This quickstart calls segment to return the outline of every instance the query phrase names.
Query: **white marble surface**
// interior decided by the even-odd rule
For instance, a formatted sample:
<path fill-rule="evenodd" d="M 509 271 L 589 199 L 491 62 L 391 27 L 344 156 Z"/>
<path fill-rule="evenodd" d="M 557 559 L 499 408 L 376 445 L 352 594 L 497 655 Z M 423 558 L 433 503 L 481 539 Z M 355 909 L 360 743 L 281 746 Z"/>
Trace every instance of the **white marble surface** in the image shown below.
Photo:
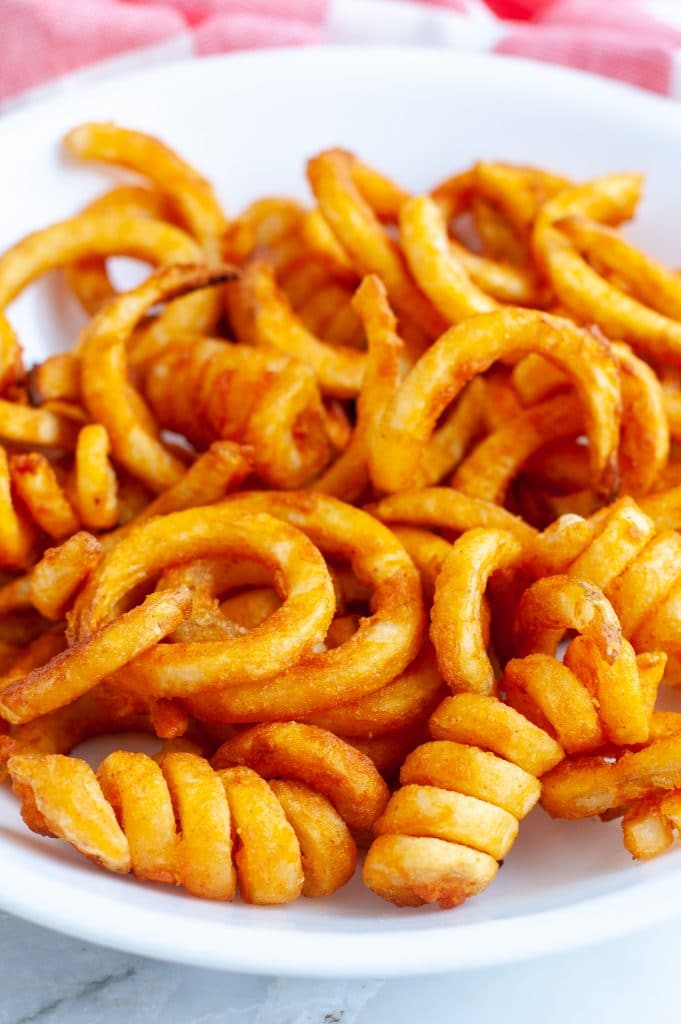
<path fill-rule="evenodd" d="M 680 1018 L 678 953 L 681 920 L 607 944 L 530 963 L 426 979 L 379 982 L 298 981 L 224 974 L 150 961 L 73 940 L 0 914 L 0 1024 L 179 1024 L 441 1024 L 454 1022 L 524 1024 L 542 1019 L 559 1024 L 617 1019 L 619 1024 L 632 1024 L 644 1018 L 652 1024 L 677 1024 Z"/>

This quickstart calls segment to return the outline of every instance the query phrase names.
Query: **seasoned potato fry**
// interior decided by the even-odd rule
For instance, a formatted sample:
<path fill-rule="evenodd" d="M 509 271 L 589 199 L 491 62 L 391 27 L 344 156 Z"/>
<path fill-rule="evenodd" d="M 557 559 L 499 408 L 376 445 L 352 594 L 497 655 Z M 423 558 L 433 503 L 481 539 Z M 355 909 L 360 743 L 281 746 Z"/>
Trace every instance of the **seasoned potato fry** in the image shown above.
<path fill-rule="evenodd" d="M 419 475 L 419 461 L 440 415 L 467 382 L 502 356 L 518 356 L 531 351 L 540 352 L 569 373 L 575 385 L 584 413 L 585 430 L 591 441 L 590 456 L 594 486 L 597 492 L 609 495 L 616 484 L 616 451 L 619 422 L 620 389 L 615 361 L 607 344 L 587 331 L 581 331 L 568 321 L 542 314 L 516 309 L 506 309 L 469 319 L 446 332 L 421 358 L 411 371 L 387 409 L 370 448 L 370 468 L 375 486 L 392 493 L 414 485 Z"/>
<path fill-rule="evenodd" d="M 495 688 L 494 672 L 485 648 L 482 624 L 482 603 L 489 578 L 494 573 L 513 566 L 519 562 L 523 547 L 513 535 L 505 531 L 488 529 L 470 529 L 455 542 L 443 563 L 435 585 L 430 634 L 437 656 L 438 666 L 451 690 L 491 694 Z"/>

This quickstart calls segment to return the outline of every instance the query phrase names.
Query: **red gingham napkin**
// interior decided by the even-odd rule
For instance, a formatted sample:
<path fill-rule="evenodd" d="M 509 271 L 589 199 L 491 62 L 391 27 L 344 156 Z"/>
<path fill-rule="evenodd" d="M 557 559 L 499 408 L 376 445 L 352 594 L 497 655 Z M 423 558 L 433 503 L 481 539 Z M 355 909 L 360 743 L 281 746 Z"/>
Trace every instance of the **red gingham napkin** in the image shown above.
<path fill-rule="evenodd" d="M 77 83 L 84 75 L 100 74 L 174 57 L 259 47 L 330 42 L 362 42 L 444 46 L 476 52 L 491 51 L 524 56 L 588 70 L 666 94 L 681 96 L 681 5 L 674 0 L 353 0 L 0 0 L 0 102 L 28 98 L 49 82 L 55 89 Z"/>

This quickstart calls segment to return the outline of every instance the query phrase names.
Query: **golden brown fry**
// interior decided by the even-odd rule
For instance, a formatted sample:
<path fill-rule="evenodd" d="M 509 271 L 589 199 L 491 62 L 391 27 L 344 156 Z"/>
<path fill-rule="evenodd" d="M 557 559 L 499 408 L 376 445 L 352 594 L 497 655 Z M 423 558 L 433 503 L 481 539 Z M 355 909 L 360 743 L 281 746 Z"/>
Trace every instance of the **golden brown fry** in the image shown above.
<path fill-rule="evenodd" d="M 48 460 L 40 453 L 12 455 L 10 459 L 10 474 L 13 488 L 19 496 L 36 524 L 54 539 L 59 540 L 65 539 L 76 532 L 80 526 L 79 518 L 58 482 L 55 472 Z"/>
<path fill-rule="evenodd" d="M 125 167 L 144 176 L 162 193 L 172 200 L 190 230 L 206 247 L 217 242 L 226 227 L 225 216 L 209 182 L 180 157 L 158 140 L 149 135 L 123 128 L 110 123 L 88 123 L 74 128 L 64 137 L 64 144 L 68 152 L 82 159 L 97 160 Z M 219 253 L 216 248 L 207 254 L 216 259 Z"/>
<path fill-rule="evenodd" d="M 230 344 L 209 338 L 191 338 L 170 345 L 154 363 L 145 379 L 145 393 L 162 426 L 182 432 L 199 447 L 205 447 L 217 438 L 228 438 L 248 445 L 252 450 L 255 471 L 267 483 L 283 489 L 305 486 L 327 464 L 330 453 L 329 417 L 323 405 L 314 372 L 299 362 L 274 351 Z M 179 390 L 174 383 L 179 379 L 184 379 L 185 387 Z"/>
<path fill-rule="evenodd" d="M 473 170 L 473 184 L 486 198 L 497 205 L 520 233 L 524 235 L 530 230 L 544 202 L 561 193 L 570 186 L 570 181 L 562 176 L 539 168 L 508 164 L 481 161 L 476 164 Z"/>
<path fill-rule="evenodd" d="M 523 595 L 516 616 L 517 652 L 522 656 L 529 653 L 542 652 L 553 655 L 566 630 L 575 630 L 594 641 L 605 660 L 611 664 L 620 656 L 622 648 L 622 633 L 620 624 L 614 609 L 601 590 L 586 579 L 570 575 L 546 576 L 528 588 Z"/>
<path fill-rule="evenodd" d="M 637 204 L 641 186 L 640 178 L 634 175 L 611 175 L 562 193 L 543 207 L 535 225 L 533 244 L 537 261 L 545 270 L 558 297 L 568 310 L 584 321 L 596 323 L 610 338 L 625 340 L 647 357 L 659 358 L 678 364 L 681 360 L 681 328 L 677 322 L 643 304 L 608 281 L 586 262 L 560 227 L 565 217 L 584 217 L 605 221 L 630 215 Z"/>
<path fill-rule="evenodd" d="M 557 226 L 596 267 L 603 267 L 617 274 L 640 300 L 658 312 L 674 320 L 681 320 L 681 280 L 677 274 L 630 244 L 617 232 L 592 220 L 577 216 L 568 216 L 559 221 Z"/>
<path fill-rule="evenodd" d="M 149 596 L 144 603 L 54 657 L 44 665 L 11 682 L 0 690 L 0 716 L 13 723 L 27 722 L 71 702 L 94 687 L 101 679 L 128 663 L 139 653 L 152 647 L 174 630 L 190 611 L 191 595 L 187 588 L 178 588 L 175 592 L 167 591 Z"/>
<path fill-rule="evenodd" d="M 92 417 L 106 428 L 110 438 L 113 455 L 128 470 L 157 492 L 177 482 L 183 471 L 182 465 L 150 431 L 140 414 L 141 399 L 131 400 L 131 390 L 128 385 L 125 350 L 126 342 L 136 325 L 152 305 L 228 279 L 233 273 L 229 268 L 174 265 L 158 272 L 136 289 L 113 302 L 94 319 L 87 331 L 82 350 L 82 380 L 84 401 Z"/>
<path fill-rule="evenodd" d="M 424 595 L 429 603 L 432 603 L 435 584 L 443 563 L 451 547 L 450 543 L 432 532 L 415 527 L 396 525 L 391 525 L 391 530 L 402 544 L 414 563 L 420 574 Z"/>
<path fill-rule="evenodd" d="M 450 245 L 444 214 L 435 201 L 427 196 L 417 196 L 406 201 L 400 209 L 400 238 L 411 271 L 420 287 L 449 324 L 456 324 L 470 316 L 491 311 L 497 308 L 497 301 L 483 291 L 471 280 L 459 255 Z"/>
<path fill-rule="evenodd" d="M 80 374 L 80 362 L 77 356 L 71 353 L 60 353 L 48 357 L 32 369 L 29 376 L 31 393 L 34 401 L 39 405 L 52 401 L 80 402 L 81 397 Z"/>
<path fill-rule="evenodd" d="M 652 488 L 666 464 L 670 446 L 670 433 L 666 415 L 662 390 L 654 371 L 642 360 L 636 357 L 626 345 L 613 345 L 621 375 L 623 412 L 620 432 L 619 457 L 622 493 L 644 494 Z"/>
<path fill-rule="evenodd" d="M 349 446 L 333 464 L 312 485 L 313 490 L 333 495 L 348 501 L 358 500 L 369 481 L 368 450 L 370 438 L 377 426 L 388 402 L 397 390 L 400 379 L 400 358 L 404 346 L 396 330 L 396 321 L 388 304 L 385 289 L 378 277 L 371 275 L 364 279 L 353 300 L 353 306 L 361 317 L 368 339 L 368 352 L 365 371 L 357 403 L 357 421 Z"/>
<path fill-rule="evenodd" d="M 117 823 L 114 811 L 103 795 L 92 770 L 84 760 L 54 755 L 40 758 L 16 755 L 10 759 L 9 766 L 14 790 L 23 801 L 22 816 L 32 830 L 62 838 L 76 847 L 88 857 L 109 870 L 125 873 L 130 870 L 130 856 L 127 838 Z"/>
<path fill-rule="evenodd" d="M 392 796 L 386 809 L 374 826 L 377 835 L 407 835 L 426 836 L 479 849 L 498 860 L 505 856 L 515 841 L 518 831 L 518 820 L 503 809 L 473 797 L 431 786 L 405 785 Z"/>
<path fill-rule="evenodd" d="M 508 489 L 514 478 L 533 454 L 552 441 L 575 436 L 580 432 L 582 423 L 582 411 L 575 397 L 561 395 L 529 408 L 513 418 L 482 440 L 458 468 L 452 480 L 452 486 L 468 495 L 496 503 L 503 503 Z"/>
<path fill-rule="evenodd" d="M 643 494 L 657 484 L 664 469 L 669 452 L 670 438 L 662 389 L 654 372 L 645 362 L 634 355 L 627 345 L 615 344 L 613 350 L 619 364 L 622 392 L 622 414 L 618 455 L 621 474 L 621 493 Z M 514 370 L 514 383 L 532 396 L 539 390 L 552 391 L 567 386 L 567 379 L 558 377 L 552 367 L 543 360 L 530 356 L 523 360 Z M 588 450 L 583 445 L 568 454 L 568 468 L 578 469 L 580 460 L 582 464 L 581 474 L 573 476 L 575 490 L 588 487 Z M 567 408 L 570 396 L 560 395 L 545 404 L 547 408 L 561 409 L 561 398 Z M 555 434 L 548 422 L 545 428 L 547 442 Z M 558 477 L 559 471 L 552 451 L 553 473 Z M 533 409 L 541 406 L 534 406 L 524 414 L 531 419 Z"/>
<path fill-rule="evenodd" d="M 275 779 L 270 782 L 270 786 L 295 833 L 300 847 L 304 873 L 302 895 L 309 898 L 330 895 L 348 882 L 354 873 L 357 861 L 357 847 L 349 829 L 341 816 L 325 797 L 304 785 L 288 780 Z"/>
<path fill-rule="evenodd" d="M 681 788 L 681 735 L 677 734 L 655 740 L 639 751 L 625 753 L 615 762 L 599 756 L 584 757 L 558 765 L 543 778 L 542 805 L 552 816 L 576 819 L 604 813 L 647 795 Z"/>
<path fill-rule="evenodd" d="M 394 680 L 381 689 L 352 703 L 342 704 L 325 712 L 318 713 L 309 717 L 309 722 L 347 738 L 367 737 L 372 738 L 412 727 L 422 723 L 434 709 L 446 692 L 443 680 L 438 670 L 432 648 L 426 643 L 422 651 L 407 669 Z"/>
<path fill-rule="evenodd" d="M 528 241 L 511 222 L 501 209 L 480 194 L 476 193 L 471 197 L 470 210 L 476 231 L 481 243 L 483 252 L 492 259 L 506 261 L 512 266 L 522 266 L 527 264 L 529 249 Z"/>
<path fill-rule="evenodd" d="M 73 486 L 73 500 L 81 522 L 86 528 L 94 530 L 106 530 L 116 525 L 118 518 L 117 483 L 115 473 L 109 462 L 110 444 L 106 428 L 100 424 L 89 424 L 81 429 L 76 447 Z"/>
<path fill-rule="evenodd" d="M 503 857 L 516 838 L 519 820 L 536 804 L 541 788 L 536 778 L 517 761 L 534 770 L 550 767 L 563 759 L 563 750 L 547 735 L 494 698 L 471 694 L 463 694 L 444 700 L 431 718 L 432 734 L 443 738 L 419 746 L 406 757 L 400 773 L 401 788 L 393 795 L 375 827 L 377 837 L 367 855 L 363 875 L 366 884 L 384 898 L 401 905 L 415 906 L 425 902 L 439 902 L 443 907 L 454 906 L 485 888 L 497 873 L 495 858 Z M 530 739 L 533 749 L 525 755 L 518 734 Z M 480 741 L 488 750 L 470 744 L 471 739 Z"/>
<path fill-rule="evenodd" d="M 619 424 L 620 388 L 616 364 L 608 346 L 604 341 L 564 320 L 544 314 L 517 309 L 506 309 L 472 318 L 446 332 L 419 360 L 388 407 L 370 447 L 370 467 L 375 487 L 392 492 L 403 490 L 419 483 L 421 458 L 439 417 L 468 380 L 487 369 L 499 357 L 520 355 L 531 351 L 540 352 L 571 375 L 582 406 L 586 432 L 590 439 L 590 457 L 595 490 L 609 496 L 617 482 L 616 453 Z"/>
<path fill-rule="evenodd" d="M 165 515 L 197 506 L 211 504 L 221 499 L 230 491 L 236 489 L 252 470 L 251 453 L 248 448 L 229 441 L 216 441 L 189 467 L 177 483 L 166 490 L 151 502 L 137 518 L 137 523 L 156 515 Z"/>
<path fill-rule="evenodd" d="M 301 232 L 304 240 L 317 257 L 321 258 L 336 279 L 345 280 L 351 283 L 356 283 L 358 276 L 347 253 L 332 231 L 319 208 L 316 207 L 304 213 L 301 222 Z"/>
<path fill-rule="evenodd" d="M 320 154 L 308 162 L 308 179 L 322 214 L 354 264 L 362 275 L 375 274 L 382 279 L 391 301 L 400 316 L 414 321 L 421 328 L 433 336 L 443 329 L 445 322 L 412 281 L 399 248 L 382 226 L 370 206 L 362 196 L 353 178 L 353 171 L 356 165 L 354 155 L 336 148 Z"/>
<path fill-rule="evenodd" d="M 77 425 L 60 415 L 47 409 L 35 408 L 0 399 L 0 440 L 42 448 L 71 449 L 75 446 L 78 430 Z"/>
<path fill-rule="evenodd" d="M 4 315 L 0 315 L 0 395 L 4 393 L 23 377 L 23 366 L 21 350 L 18 340 L 11 326 Z"/>
<path fill-rule="evenodd" d="M 472 693 L 458 693 L 443 700 L 431 717 L 429 725 L 434 740 L 449 740 L 485 749 L 512 762 L 538 778 L 562 761 L 566 754 L 560 744 L 514 709 L 507 706 L 494 696 Z"/>
<path fill-rule="evenodd" d="M 423 526 L 462 533 L 468 530 L 479 527 L 508 531 L 523 544 L 529 544 L 536 535 L 536 531 L 518 517 L 512 515 L 503 508 L 445 487 L 430 487 L 419 490 L 408 490 L 382 499 L 368 508 L 372 515 L 384 522 Z"/>
<path fill-rule="evenodd" d="M 496 260 L 471 252 L 462 245 L 450 238 L 449 246 L 452 254 L 460 260 L 471 281 L 489 296 L 498 302 L 537 308 L 542 308 L 548 305 L 548 295 L 546 289 L 541 283 L 535 271 L 530 267 L 518 265 L 504 259 Z"/>
<path fill-rule="evenodd" d="M 19 568 L 25 567 L 29 560 L 35 540 L 35 529 L 25 512 L 16 509 L 11 490 L 11 479 L 8 459 L 4 448 L 0 447 L 0 565 L 4 567 Z"/>
<path fill-rule="evenodd" d="M 158 697 L 190 696 L 265 680 L 291 667 L 323 637 L 334 613 L 335 600 L 332 583 L 322 556 L 302 532 L 266 514 L 237 517 L 226 503 L 155 517 L 134 528 L 108 552 L 79 598 L 69 627 L 74 637 L 83 642 L 94 632 L 115 621 L 121 603 L 134 587 L 152 579 L 162 570 L 175 563 L 205 557 L 223 556 L 257 562 L 271 572 L 284 603 L 265 624 L 252 633 L 212 643 L 166 644 L 149 651 L 117 677 L 120 685 L 135 692 Z"/>
<path fill-rule="evenodd" d="M 416 837 L 401 835 L 385 835 L 376 838 L 366 857 L 362 876 L 366 885 L 383 898 L 399 906 L 419 906 L 424 903 L 437 902 L 443 910 L 455 907 L 485 889 L 494 878 L 498 870 L 498 863 L 491 856 L 458 844 L 429 837 Z"/>
<path fill-rule="evenodd" d="M 231 285 L 228 292 L 231 320 L 240 341 L 276 349 L 299 360 L 314 370 L 323 393 L 339 397 L 354 397 L 359 391 L 365 370 L 366 356 L 355 349 L 329 345 L 309 332 L 292 310 L 285 295 L 276 285 L 272 268 L 265 261 L 253 259 L 246 264 L 238 281 Z"/>
<path fill-rule="evenodd" d="M 436 582 L 431 618 L 430 636 L 436 651 L 439 668 L 449 687 L 456 692 L 469 691 L 491 695 L 495 688 L 494 670 L 487 654 L 483 631 L 482 603 L 489 578 L 495 572 L 518 565 L 522 552 L 522 546 L 514 536 L 506 531 L 487 529 L 471 529 L 456 541 L 444 562 Z"/>
<path fill-rule="evenodd" d="M 177 874 L 189 893 L 204 898 L 224 900 L 233 900 L 236 880 L 232 860 L 232 840 L 230 814 L 224 787 L 205 759 L 192 753 L 176 752 L 161 755 L 161 769 L 170 794 L 175 815 L 181 825 L 181 835 L 177 849 Z"/>
<path fill-rule="evenodd" d="M 224 786 L 231 814 L 240 843 L 234 856 L 240 893 L 247 902 L 258 904 L 275 904 L 289 902 L 301 895 L 304 883 L 304 874 L 300 847 L 294 830 L 287 819 L 283 808 L 266 782 L 257 773 L 246 767 L 234 767 L 220 770 L 218 774 Z"/>
<path fill-rule="evenodd" d="M 62 618 L 78 590 L 83 584 L 99 560 L 102 548 L 97 539 L 87 532 L 78 532 L 58 547 L 46 550 L 40 561 L 33 568 L 30 575 L 30 602 L 45 618 L 57 620 Z"/>
<path fill-rule="evenodd" d="M 678 586 L 679 539 L 675 532 L 664 529 L 668 520 L 674 523 L 675 496 L 670 491 L 668 495 L 655 495 L 641 500 L 641 505 L 659 515 L 660 531 L 656 530 L 656 523 L 630 498 L 624 498 L 585 521 L 578 517 L 564 517 L 546 530 L 528 556 L 528 564 L 534 576 L 555 572 L 566 572 L 594 583 L 611 599 L 625 634 L 637 652 L 664 650 L 668 657 L 665 680 L 674 686 L 680 680 L 681 642 L 678 627 L 678 602 L 681 591 Z"/>
<path fill-rule="evenodd" d="M 166 197 L 148 188 L 123 185 L 108 191 L 88 205 L 83 212 L 107 213 L 119 217 L 138 217 L 173 223 L 176 219 L 172 206 Z M 93 255 L 83 257 L 65 268 L 65 277 L 69 287 L 89 315 L 95 315 L 109 301 L 115 297 L 116 291 L 108 276 L 105 256 Z"/>
<path fill-rule="evenodd" d="M 265 778 L 281 777 L 304 783 L 324 795 L 333 805 L 350 828 L 359 830 L 370 829 L 384 808 L 388 798 L 388 790 L 374 766 L 368 758 L 328 731 L 311 725 L 290 722 L 259 725 L 242 732 L 221 746 L 212 759 L 213 766 L 218 770 L 235 765 L 245 765 Z"/>
<path fill-rule="evenodd" d="M 402 547 L 389 530 L 366 513 L 327 496 L 302 493 L 250 492 L 228 498 L 224 504 L 234 518 L 262 510 L 294 524 L 308 535 L 327 557 L 351 561 L 353 571 L 360 583 L 372 591 L 371 614 L 362 620 L 358 629 L 348 641 L 333 649 L 315 654 L 270 681 L 251 686 L 244 685 L 192 699 L 190 707 L 201 719 L 236 722 L 276 720 L 309 714 L 360 698 L 379 689 L 405 670 L 420 649 L 425 624 L 418 573 Z M 386 634 L 393 638 L 390 644 L 385 643 Z"/>

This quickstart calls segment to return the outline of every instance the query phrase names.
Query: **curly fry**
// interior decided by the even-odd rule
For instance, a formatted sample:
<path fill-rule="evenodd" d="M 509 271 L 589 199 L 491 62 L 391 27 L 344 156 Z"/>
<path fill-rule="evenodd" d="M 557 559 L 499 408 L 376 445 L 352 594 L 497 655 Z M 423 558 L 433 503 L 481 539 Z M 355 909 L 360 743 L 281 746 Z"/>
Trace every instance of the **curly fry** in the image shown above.
<path fill-rule="evenodd" d="M 439 902 L 443 908 L 453 907 L 488 887 L 499 869 L 495 859 L 504 857 L 516 839 L 519 821 L 532 809 L 542 790 L 535 775 L 563 760 L 563 748 L 516 711 L 503 706 L 497 699 L 477 694 L 461 694 L 444 700 L 431 718 L 430 727 L 435 740 L 416 747 L 407 757 L 400 772 L 401 788 L 394 793 L 374 828 L 377 836 L 368 852 L 363 871 L 364 882 L 380 896 L 401 906 L 416 906 L 425 902 Z M 517 740 L 521 735 L 532 743 L 529 751 Z"/>
<path fill-rule="evenodd" d="M 331 733 L 312 725 L 291 722 L 259 725 L 241 733 L 222 745 L 211 759 L 214 768 L 221 769 L 235 765 L 245 765 L 266 779 L 280 777 L 306 783 L 326 797 L 336 808 L 349 827 L 359 830 L 371 828 L 387 803 L 388 797 L 387 787 L 369 759 Z"/>
<path fill-rule="evenodd" d="M 353 174 L 356 165 L 354 155 L 335 148 L 320 154 L 308 162 L 308 179 L 322 214 L 361 274 L 376 274 L 383 280 L 390 298 L 400 315 L 411 319 L 430 334 L 435 335 L 443 329 L 444 323 L 440 315 L 412 282 L 399 248 L 386 232 L 354 181 Z"/>
<path fill-rule="evenodd" d="M 517 309 L 508 309 L 472 318 L 446 332 L 419 360 L 388 407 L 370 446 L 370 469 L 375 486 L 393 493 L 419 483 L 419 463 L 439 416 L 468 380 L 486 369 L 502 355 L 519 355 L 531 351 L 540 352 L 567 372 L 573 380 L 583 409 L 586 431 L 590 439 L 590 456 L 595 490 L 607 496 L 616 484 L 616 453 L 619 422 L 620 390 L 616 364 L 606 343 L 567 321 L 545 314 Z"/>
<path fill-rule="evenodd" d="M 117 460 L 153 490 L 159 491 L 177 482 L 182 473 L 182 465 L 153 435 L 140 413 L 141 399 L 136 394 L 133 402 L 127 379 L 125 348 L 127 339 L 138 322 L 152 305 L 230 278 L 233 272 L 229 269 L 174 265 L 157 272 L 139 287 L 115 300 L 94 319 L 88 328 L 82 350 L 82 381 L 84 401 L 92 417 L 106 428 L 110 438 L 112 451 Z"/>
<path fill-rule="evenodd" d="M 681 362 L 681 329 L 676 321 L 643 304 L 608 281 L 587 263 L 561 228 L 565 218 L 577 216 L 606 221 L 614 216 L 619 219 L 631 215 L 639 197 L 642 179 L 635 175 L 610 175 L 561 194 L 546 204 L 536 221 L 533 244 L 537 261 L 544 267 L 561 302 L 582 320 L 595 323 L 611 338 L 628 340 L 636 350 L 649 357 L 660 358 L 676 363 Z M 634 272 L 629 263 L 632 254 L 627 250 L 627 264 L 622 261 L 623 251 L 619 249 L 617 263 L 625 274 Z M 639 274 L 641 269 L 639 259 L 637 265 Z"/>
<path fill-rule="evenodd" d="M 406 201 L 400 209 L 400 236 L 405 254 L 412 273 L 421 288 L 448 323 L 455 324 L 471 316 L 495 310 L 498 304 L 492 297 L 480 289 L 470 278 L 461 259 L 450 245 L 444 214 L 435 201 L 427 196 L 417 196 Z"/>
<path fill-rule="evenodd" d="M 80 523 L 77 515 L 58 482 L 54 469 L 43 455 L 36 454 L 14 455 L 10 458 L 10 475 L 13 487 L 22 500 L 34 521 L 54 539 L 61 540 L 73 534 L 79 529 Z"/>
<path fill-rule="evenodd" d="M 432 487 L 419 490 L 409 490 L 384 498 L 367 508 L 372 515 L 383 522 L 415 525 L 450 530 L 459 533 L 479 527 L 508 531 L 523 544 L 529 544 L 536 535 L 536 531 L 522 520 L 498 506 L 446 487 Z"/>
<path fill-rule="evenodd" d="M 68 152 L 82 159 L 97 160 L 122 166 L 143 175 L 162 193 L 171 198 L 191 232 L 205 245 L 216 242 L 225 230 L 226 225 L 225 216 L 208 181 L 180 157 L 158 140 L 149 135 L 123 128 L 110 123 L 88 123 L 74 128 L 64 137 L 64 144 Z M 219 253 L 215 250 L 207 254 L 216 259 Z"/>
<path fill-rule="evenodd" d="M 275 721 L 290 716 L 300 716 L 326 710 L 341 702 L 346 703 L 379 690 L 405 670 L 420 649 L 424 627 L 424 617 L 418 573 L 402 547 L 387 528 L 365 513 L 325 495 L 251 492 L 230 497 L 222 505 L 234 518 L 258 511 L 265 511 L 297 526 L 330 558 L 350 559 L 353 571 L 359 581 L 372 591 L 372 614 L 361 621 L 358 629 L 348 641 L 333 649 L 315 654 L 271 680 L 255 686 L 243 686 L 191 699 L 190 708 L 202 719 L 221 721 Z M 391 636 L 390 645 L 385 643 L 385 636 Z"/>
<path fill-rule="evenodd" d="M 191 592 L 186 588 L 179 588 L 174 592 L 168 591 L 150 595 L 143 604 L 115 620 L 24 676 L 3 685 L 6 680 L 0 679 L 0 716 L 13 723 L 27 722 L 71 702 L 94 687 L 102 679 L 128 663 L 141 652 L 149 649 L 174 630 L 191 610 Z"/>
<path fill-rule="evenodd" d="M 277 353 L 205 338 L 191 338 L 168 346 L 163 354 L 155 360 L 145 380 L 145 393 L 162 426 L 184 433 L 201 448 L 217 438 L 228 438 L 245 443 L 252 448 L 255 471 L 268 483 L 286 489 L 303 486 L 326 465 L 330 452 L 329 419 L 324 409 L 314 373 L 300 362 Z M 182 390 L 175 387 L 178 377 L 186 381 Z"/>
<path fill-rule="evenodd" d="M 100 424 L 88 424 L 81 429 L 76 448 L 73 487 L 73 500 L 82 524 L 89 529 L 104 530 L 113 527 L 118 520 L 117 483 L 115 473 L 108 460 L 110 452 L 110 443 L 106 429 Z"/>
<path fill-rule="evenodd" d="M 326 781 L 315 761 L 320 743 L 330 743 L 341 759 L 326 779 L 337 800 L 340 793 L 381 792 L 377 813 L 387 798 L 385 787 L 371 761 L 335 737 L 301 725 L 296 731 L 296 748 L 285 755 L 285 764 L 292 777 L 268 782 L 254 770 L 241 766 L 213 770 L 207 761 L 191 752 L 164 751 L 156 761 L 144 754 L 117 751 L 106 757 L 95 774 L 83 760 L 58 754 L 24 756 L 15 753 L 7 762 L 14 789 L 22 800 L 23 818 L 32 830 L 62 838 L 104 868 L 124 873 L 131 871 L 140 879 L 181 884 L 192 894 L 207 899 L 232 901 L 237 883 L 245 901 L 260 904 L 286 903 L 302 894 L 311 897 L 331 894 L 350 879 L 357 861 L 357 849 L 346 822 L 323 792 Z M 368 810 L 363 817 L 354 810 L 353 819 L 369 821 Z M 359 770 L 364 784 L 350 774 Z M 240 840 L 233 844 L 231 828 Z"/>
<path fill-rule="evenodd" d="M 247 262 L 239 279 L 229 290 L 229 306 L 233 325 L 240 341 L 270 347 L 296 358 L 313 369 L 325 394 L 340 397 L 354 397 L 359 391 L 365 370 L 366 355 L 353 348 L 328 345 L 310 333 L 293 312 L 284 293 L 276 285 L 272 267 L 264 260 L 251 259 Z"/>
<path fill-rule="evenodd" d="M 486 652 L 482 626 L 482 604 L 489 577 L 495 572 L 518 565 L 523 547 L 510 533 L 501 530 L 483 529 L 471 529 L 455 542 L 444 561 L 435 586 L 430 635 L 437 654 L 438 666 L 451 690 L 491 694 L 495 687 L 494 671 Z"/>
<path fill-rule="evenodd" d="M 362 493 L 369 481 L 368 462 L 369 440 L 379 421 L 388 402 L 397 389 L 400 378 L 399 360 L 404 346 L 396 331 L 396 321 L 388 304 L 385 289 L 380 280 L 374 275 L 365 277 L 353 300 L 353 307 L 361 317 L 368 339 L 368 353 L 365 372 L 357 403 L 357 421 L 349 446 L 325 473 L 312 484 L 312 490 L 334 495 L 348 501 L 356 500 Z"/>
<path fill-rule="evenodd" d="M 134 586 L 154 577 L 160 570 L 189 558 L 228 556 L 254 560 L 275 574 L 275 582 L 285 602 L 259 630 L 212 644 L 196 643 L 164 645 L 137 659 L 118 679 L 119 685 L 157 697 L 188 696 L 270 678 L 294 664 L 323 637 L 334 613 L 334 590 L 322 556 L 300 531 L 263 513 L 240 518 L 225 504 L 187 510 L 152 519 L 132 529 L 104 558 L 77 601 L 69 628 L 73 636 L 83 641 L 94 632 L 114 620 L 120 603 Z"/>

